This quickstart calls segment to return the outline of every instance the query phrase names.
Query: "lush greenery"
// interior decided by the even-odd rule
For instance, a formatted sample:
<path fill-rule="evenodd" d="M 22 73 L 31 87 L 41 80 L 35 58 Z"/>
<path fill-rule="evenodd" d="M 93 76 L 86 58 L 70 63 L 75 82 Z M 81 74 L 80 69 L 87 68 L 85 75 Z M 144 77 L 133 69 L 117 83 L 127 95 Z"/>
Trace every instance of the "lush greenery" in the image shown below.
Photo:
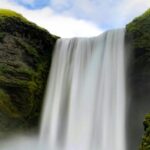
<path fill-rule="evenodd" d="M 0 111 L 1 123 L 0 128 L 4 127 L 3 131 L 7 131 L 10 126 L 14 128 L 23 128 L 27 127 L 37 126 L 40 114 L 44 91 L 46 83 L 52 56 L 53 51 L 53 47 L 57 38 L 57 37 L 50 34 L 49 32 L 33 23 L 29 22 L 26 18 L 19 14 L 10 10 L 0 9 Z M 11 120 L 11 122 L 8 121 Z"/>
<path fill-rule="evenodd" d="M 145 117 L 144 124 L 143 122 L 144 126 L 145 133 L 143 137 L 142 142 L 140 149 L 141 150 L 150 150 L 150 114 L 147 114 Z"/>
<path fill-rule="evenodd" d="M 5 9 L 0 9 L 0 12 L 1 20 L 3 16 L 4 18 L 7 17 L 18 17 L 16 18 L 20 19 L 25 22 L 28 22 L 28 20 L 22 16 L 22 15 L 11 10 Z"/>
<path fill-rule="evenodd" d="M 132 22 L 127 25 L 126 30 L 126 39 L 127 43 L 130 43 L 130 50 L 132 50 L 132 52 L 128 54 L 132 55 L 132 60 L 129 67 L 129 74 L 130 90 L 132 94 L 132 99 L 134 106 L 134 110 L 136 110 L 136 114 L 138 115 L 138 120 L 140 117 L 140 120 L 144 119 L 144 112 L 146 112 L 150 111 L 150 100 L 149 102 L 150 94 L 150 44 L 150 9 L 148 9 L 144 14 L 134 19 Z M 144 123 L 145 130 L 145 134 L 143 137 L 142 143 L 140 149 L 141 150 L 150 150 L 150 115 L 146 115 Z M 133 117 L 137 117 L 133 111 L 131 109 L 132 114 L 134 114 L 134 116 L 132 116 L 130 120 L 133 120 Z M 145 105 L 142 104 L 144 103 Z"/>
<path fill-rule="evenodd" d="M 127 25 L 127 30 L 128 36 L 132 37 L 134 41 L 133 46 L 136 51 L 136 56 L 139 57 L 144 54 L 144 55 L 149 56 L 150 54 L 150 41 L 149 43 L 150 39 L 150 9 L 148 10 L 144 13 L 144 14 L 139 17 L 136 18 L 132 21 L 133 22 Z"/>

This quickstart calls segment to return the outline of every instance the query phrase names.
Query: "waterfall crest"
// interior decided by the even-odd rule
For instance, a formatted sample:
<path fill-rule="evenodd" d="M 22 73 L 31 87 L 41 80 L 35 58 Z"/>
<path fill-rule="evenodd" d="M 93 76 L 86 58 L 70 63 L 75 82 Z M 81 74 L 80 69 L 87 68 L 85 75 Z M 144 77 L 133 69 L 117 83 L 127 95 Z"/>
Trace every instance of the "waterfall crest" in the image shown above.
<path fill-rule="evenodd" d="M 125 127 L 125 111 L 126 107 L 125 78 L 124 34 L 125 32 L 123 28 L 106 32 L 97 37 L 91 38 L 58 39 L 56 45 L 47 89 L 43 111 L 41 130 L 40 136 L 41 142 L 45 145 L 48 150 L 126 150 Z"/>

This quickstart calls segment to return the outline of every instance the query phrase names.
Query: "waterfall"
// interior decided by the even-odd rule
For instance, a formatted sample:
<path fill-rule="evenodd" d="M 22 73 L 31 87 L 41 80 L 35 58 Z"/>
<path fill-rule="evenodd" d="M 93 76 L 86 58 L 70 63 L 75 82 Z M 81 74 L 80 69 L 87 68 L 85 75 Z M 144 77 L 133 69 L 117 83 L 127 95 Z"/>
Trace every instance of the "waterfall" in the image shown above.
<path fill-rule="evenodd" d="M 125 119 L 126 102 L 125 81 L 125 66 L 124 43 L 124 29 L 119 29 L 106 32 L 97 37 L 89 38 L 58 39 L 56 45 L 49 79 L 46 93 L 41 126 L 40 139 L 41 143 L 49 150 L 126 150 Z"/>

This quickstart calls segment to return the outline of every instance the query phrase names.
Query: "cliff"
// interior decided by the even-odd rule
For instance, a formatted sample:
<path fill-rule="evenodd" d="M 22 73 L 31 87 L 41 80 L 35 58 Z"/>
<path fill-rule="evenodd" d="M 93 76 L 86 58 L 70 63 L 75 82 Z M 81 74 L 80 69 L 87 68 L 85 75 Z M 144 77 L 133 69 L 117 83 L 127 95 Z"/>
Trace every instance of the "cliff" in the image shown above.
<path fill-rule="evenodd" d="M 37 126 L 40 114 L 44 91 L 47 80 L 46 80 L 48 75 L 54 46 L 57 38 L 56 36 L 50 34 L 49 32 L 33 23 L 30 22 L 21 15 L 15 12 L 8 10 L 0 9 L 0 128 L 3 132 L 15 129 L 27 128 Z"/>
<path fill-rule="evenodd" d="M 141 138 L 144 133 L 143 132 L 142 123 L 144 119 L 145 114 L 149 113 L 150 111 L 150 9 L 149 9 L 142 15 L 136 18 L 130 23 L 126 26 L 126 39 L 127 45 L 129 49 L 127 50 L 130 56 L 127 61 L 131 63 L 128 64 L 128 83 L 130 98 L 129 103 L 128 101 L 129 107 L 128 116 L 127 116 L 129 121 L 128 128 L 129 149 L 129 150 L 138 149 L 139 145 L 141 141 Z M 150 148 L 150 141 L 147 141 L 150 139 L 150 135 L 147 131 L 149 127 L 145 127 L 145 135 L 143 139 L 141 150 L 149 150 Z M 145 124 L 148 120 L 147 116 L 145 122 L 144 120 Z M 136 144 L 139 143 L 138 145 Z"/>

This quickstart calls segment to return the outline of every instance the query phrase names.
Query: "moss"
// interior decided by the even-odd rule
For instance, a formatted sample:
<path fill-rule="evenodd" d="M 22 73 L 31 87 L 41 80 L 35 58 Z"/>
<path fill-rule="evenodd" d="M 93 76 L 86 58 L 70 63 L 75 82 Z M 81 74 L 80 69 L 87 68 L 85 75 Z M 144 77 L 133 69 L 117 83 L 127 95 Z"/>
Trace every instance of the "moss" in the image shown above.
<path fill-rule="evenodd" d="M 126 28 L 127 34 L 125 34 L 129 37 L 132 37 L 133 43 L 133 47 L 137 52 L 135 53 L 137 58 L 138 57 L 142 55 L 140 54 L 142 54 L 146 53 L 150 55 L 149 52 L 150 54 L 150 27 L 149 29 L 150 25 L 150 9 L 148 9 L 144 14 L 139 17 L 135 18 L 132 22 L 127 25 Z"/>
<path fill-rule="evenodd" d="M 30 22 L 20 14 L 9 10 L 0 9 L 0 52 L 1 50 L 0 57 L 0 89 L 4 92 L 0 92 L 7 97 L 3 97 L 5 98 L 9 106 L 10 104 L 14 110 L 18 115 L 17 122 L 22 123 L 16 126 L 16 118 L 13 123 L 11 120 L 11 124 L 15 124 L 13 127 L 21 127 L 25 125 L 27 127 L 37 127 L 41 112 L 41 109 L 43 101 L 44 92 L 50 67 L 53 50 L 53 48 L 58 37 L 52 35 L 46 30 L 40 27 L 35 24 Z M 3 114 L 9 118 L 15 118 L 15 117 L 10 109 L 8 114 L 7 107 L 4 109 L 5 105 L 3 105 L 3 110 L 0 106 L 0 115 Z M 8 126 L 8 122 L 3 126 Z"/>
<path fill-rule="evenodd" d="M 19 113 L 10 101 L 10 97 L 4 90 L 0 89 L 0 109 L 1 109 L 12 116 L 16 118 L 17 117 L 19 117 Z"/>
<path fill-rule="evenodd" d="M 133 101 L 134 105 L 137 100 L 137 106 L 135 106 L 134 110 L 138 110 L 140 114 L 144 114 L 144 112 L 146 112 L 150 111 L 149 107 L 148 107 L 150 103 L 149 102 L 150 92 L 149 94 L 150 86 L 150 9 L 148 9 L 145 13 L 140 16 L 135 18 L 133 21 L 126 26 L 126 38 L 127 44 L 128 42 L 131 47 L 130 48 L 132 55 L 130 66 L 128 79 L 130 82 L 130 91 Z M 144 126 L 145 130 L 145 133 L 142 139 L 142 143 L 140 147 L 140 150 L 150 150 L 150 116 L 149 114 L 145 116 Z M 139 117 L 137 112 L 137 116 L 141 121 L 142 119 L 139 114 Z M 142 105 L 145 104 L 145 106 Z M 131 112 L 133 112 L 132 109 Z M 130 111 L 129 114 L 131 114 Z"/>
<path fill-rule="evenodd" d="M 17 13 L 14 11 L 7 9 L 0 9 L 0 16 L 8 17 L 12 16 L 10 17 L 16 17 L 23 18 L 23 20 L 26 20 L 21 14 Z"/>
<path fill-rule="evenodd" d="M 21 79 L 32 80 L 33 77 L 35 73 L 32 68 L 26 67 L 28 66 L 19 67 L 15 69 L 13 69 L 15 68 L 11 66 L 6 64 L 0 64 L 0 75 L 6 74 L 4 75 L 7 76 L 7 75 L 11 77 L 9 78 L 16 77 L 17 77 Z"/>
<path fill-rule="evenodd" d="M 142 144 L 141 142 L 140 150 L 150 150 L 150 114 L 147 114 L 145 117 L 145 119 L 143 123 L 144 125 L 144 131 L 145 131 L 144 135 L 142 139 Z"/>
<path fill-rule="evenodd" d="M 51 40 L 48 38 L 51 38 L 52 40 L 56 40 L 58 37 L 54 35 L 50 35 L 48 31 L 43 28 L 36 25 L 36 24 L 29 21 L 23 16 L 20 14 L 14 11 L 6 9 L 0 9 L 0 20 L 1 24 L 0 29 L 2 29 L 8 32 L 10 32 L 15 35 L 19 33 L 20 33 L 25 36 L 27 36 L 31 38 L 33 38 L 31 37 L 35 35 L 38 36 L 34 38 L 42 38 L 44 36 L 45 38 L 46 42 L 47 41 Z M 26 30 L 29 28 L 30 28 L 30 30 Z M 44 35 L 42 34 L 44 33 Z M 8 27 L 10 28 L 7 28 Z M 39 33 L 41 34 L 38 34 Z"/>
<path fill-rule="evenodd" d="M 37 26 L 35 25 L 37 24 L 32 23 L 29 21 L 19 13 L 16 12 L 12 10 L 6 9 L 0 9 L 0 18 L 1 22 L 5 21 L 5 19 L 7 19 L 12 18 L 17 20 L 21 22 L 23 22 L 30 25 L 33 25 L 42 30 L 44 30 L 44 28 Z"/>
<path fill-rule="evenodd" d="M 36 57 L 38 57 L 38 54 L 36 49 L 32 46 L 26 42 L 22 40 L 16 38 L 16 40 L 17 44 L 21 46 L 21 48 L 25 49 L 26 52 L 30 55 Z"/>

